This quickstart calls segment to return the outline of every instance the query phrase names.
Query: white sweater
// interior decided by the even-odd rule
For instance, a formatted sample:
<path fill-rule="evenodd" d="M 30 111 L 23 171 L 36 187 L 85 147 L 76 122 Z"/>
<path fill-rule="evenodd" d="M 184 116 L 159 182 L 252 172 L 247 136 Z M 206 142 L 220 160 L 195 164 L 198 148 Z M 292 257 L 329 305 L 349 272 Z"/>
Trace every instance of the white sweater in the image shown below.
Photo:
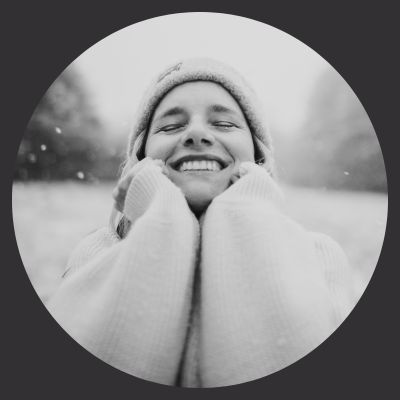
<path fill-rule="evenodd" d="M 146 380 L 171 385 L 177 384 L 192 387 L 212 387 L 236 384 L 260 378 L 285 367 L 307 354 L 325 340 L 341 323 L 355 304 L 352 273 L 339 246 L 326 235 L 307 232 L 279 211 L 279 190 L 263 168 L 250 163 L 245 163 L 246 174 L 210 204 L 202 222 L 200 235 L 199 223 L 191 212 L 181 191 L 156 167 L 142 169 L 130 184 L 126 199 L 124 213 L 133 223 L 128 235 L 122 241 L 109 227 L 100 229 L 83 240 L 71 256 L 63 283 L 48 304 L 49 311 L 65 330 L 80 344 L 99 358 L 119 369 Z"/>

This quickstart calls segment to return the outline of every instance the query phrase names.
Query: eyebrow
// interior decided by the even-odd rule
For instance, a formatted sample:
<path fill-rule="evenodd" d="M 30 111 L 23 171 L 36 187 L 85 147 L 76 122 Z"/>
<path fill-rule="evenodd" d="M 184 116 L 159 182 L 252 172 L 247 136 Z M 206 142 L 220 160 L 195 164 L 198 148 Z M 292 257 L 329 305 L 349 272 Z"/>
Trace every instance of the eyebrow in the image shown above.
<path fill-rule="evenodd" d="M 160 115 L 155 118 L 155 120 L 159 120 L 163 118 L 174 116 L 182 115 L 186 115 L 188 113 L 187 112 L 184 108 L 177 106 L 169 109 L 164 112 Z M 208 112 L 222 113 L 227 113 L 233 115 L 237 115 L 236 111 L 223 105 L 219 104 L 214 104 L 208 107 Z"/>
<path fill-rule="evenodd" d="M 236 114 L 238 113 L 234 110 L 225 106 L 219 104 L 216 104 L 212 105 L 208 108 L 210 112 L 223 113 Z"/>
<path fill-rule="evenodd" d="M 181 107 L 172 107 L 164 112 L 160 115 L 155 118 L 157 120 L 168 117 L 173 116 L 181 115 L 185 115 L 186 113 L 186 111 Z"/>

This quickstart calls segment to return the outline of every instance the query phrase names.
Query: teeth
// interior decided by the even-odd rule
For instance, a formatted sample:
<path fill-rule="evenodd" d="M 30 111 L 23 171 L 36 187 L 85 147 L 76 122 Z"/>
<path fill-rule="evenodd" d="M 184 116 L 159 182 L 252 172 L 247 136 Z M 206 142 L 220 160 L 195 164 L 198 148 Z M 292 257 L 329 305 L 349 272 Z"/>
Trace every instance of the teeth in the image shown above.
<path fill-rule="evenodd" d="M 211 160 L 201 160 L 199 161 L 186 161 L 180 164 L 179 169 L 180 172 L 184 171 L 195 170 L 215 171 L 219 171 L 221 170 L 221 166 L 217 161 Z"/>

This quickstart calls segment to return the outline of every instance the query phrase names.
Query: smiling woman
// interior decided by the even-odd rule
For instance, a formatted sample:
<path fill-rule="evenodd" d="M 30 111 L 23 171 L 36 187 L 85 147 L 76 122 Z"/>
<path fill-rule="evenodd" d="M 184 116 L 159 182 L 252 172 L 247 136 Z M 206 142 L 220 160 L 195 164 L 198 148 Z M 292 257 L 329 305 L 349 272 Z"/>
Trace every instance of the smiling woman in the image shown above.
<path fill-rule="evenodd" d="M 354 280 L 342 250 L 334 241 L 325 235 L 308 232 L 285 215 L 280 208 L 281 195 L 274 177 L 272 145 L 254 94 L 242 77 L 225 65 L 209 59 L 190 59 L 175 64 L 160 75 L 149 88 L 139 109 L 129 142 L 126 163 L 114 192 L 115 204 L 110 224 L 87 237 L 71 255 L 62 284 L 48 304 L 49 311 L 65 330 L 83 346 L 104 361 L 130 374 L 158 383 L 188 387 L 213 387 L 237 384 L 260 378 L 290 365 L 322 343 L 344 320 L 358 299 L 354 291 Z"/>
<path fill-rule="evenodd" d="M 254 161 L 254 147 L 251 133 L 244 116 L 239 106 L 232 96 L 221 86 L 212 82 L 200 81 L 185 83 L 175 88 L 164 97 L 156 109 L 150 125 L 145 150 L 146 155 L 154 159 L 160 159 L 165 162 L 170 179 L 182 190 L 192 210 L 198 217 L 203 213 L 214 197 L 220 194 L 230 186 L 233 176 L 237 175 L 240 163 L 244 161 Z"/>

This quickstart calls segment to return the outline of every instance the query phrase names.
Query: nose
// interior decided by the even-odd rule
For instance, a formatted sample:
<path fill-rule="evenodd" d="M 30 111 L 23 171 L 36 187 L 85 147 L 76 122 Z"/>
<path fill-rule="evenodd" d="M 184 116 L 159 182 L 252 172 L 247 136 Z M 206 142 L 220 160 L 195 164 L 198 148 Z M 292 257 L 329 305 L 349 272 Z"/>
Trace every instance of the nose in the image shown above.
<path fill-rule="evenodd" d="M 185 147 L 206 147 L 211 146 L 215 143 L 215 139 L 213 135 L 209 132 L 206 126 L 198 124 L 189 127 L 186 133 L 182 138 L 182 142 Z"/>

